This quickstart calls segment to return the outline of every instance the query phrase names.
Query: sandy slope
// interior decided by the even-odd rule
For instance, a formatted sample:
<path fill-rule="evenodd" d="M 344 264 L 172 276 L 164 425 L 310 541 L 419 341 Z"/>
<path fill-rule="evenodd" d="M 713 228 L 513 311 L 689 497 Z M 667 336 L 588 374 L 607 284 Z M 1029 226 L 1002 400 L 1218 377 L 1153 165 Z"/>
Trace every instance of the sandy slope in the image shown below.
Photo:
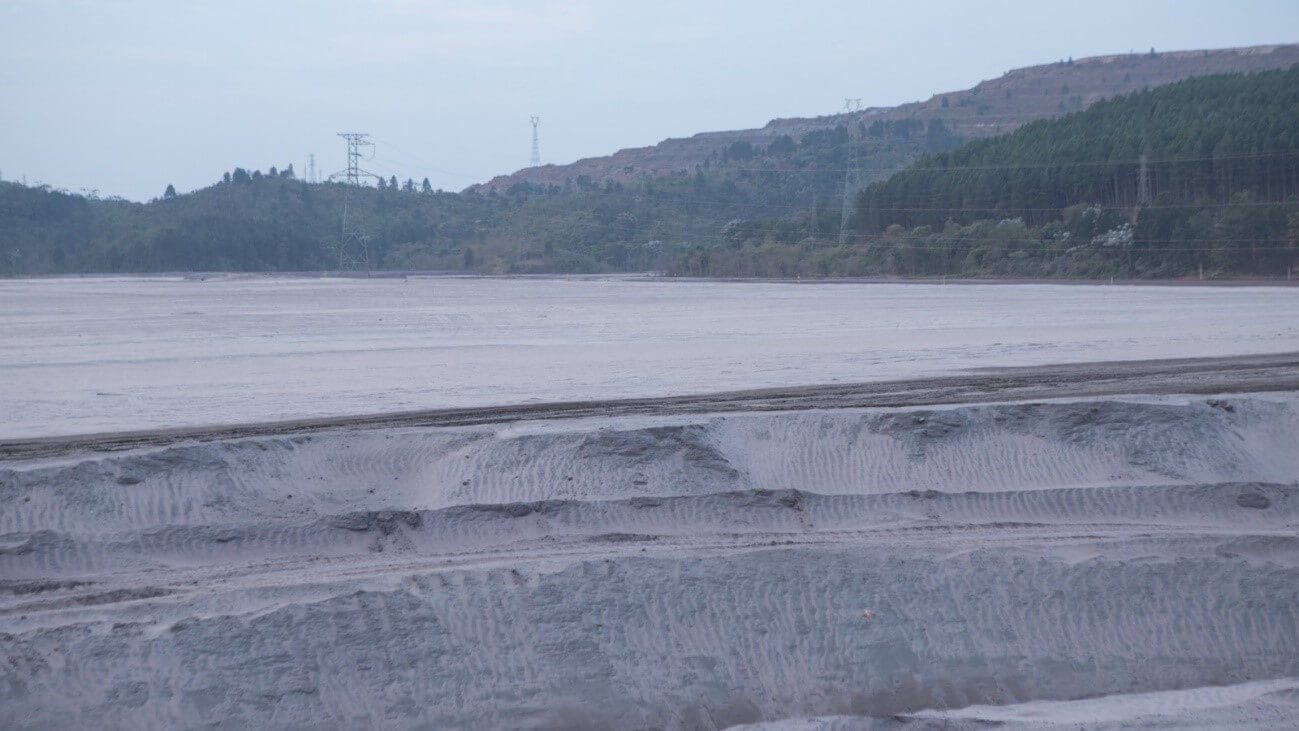
<path fill-rule="evenodd" d="M 229 439 L 239 437 L 314 433 L 337 428 L 381 429 L 511 423 L 525 420 L 576 419 L 588 417 L 701 414 L 742 411 L 777 411 L 970 403 L 1128 394 L 1202 394 L 1299 390 L 1299 351 L 1264 355 L 1077 363 L 1009 368 L 984 368 L 973 374 L 858 383 L 830 384 L 647 398 L 610 399 L 408 411 L 276 421 L 27 438 L 0 439 L 0 459 L 15 459 L 75 453 L 82 450 L 104 451 L 170 444 L 190 440 Z"/>
<path fill-rule="evenodd" d="M 1003 722 L 1038 724 L 1087 717 L 1118 727 L 1140 722 L 1190 727 L 1207 719 L 1261 725 L 1294 707 L 1299 654 L 1299 393 L 1122 397 L 944 406 L 686 413 L 442 426 L 379 425 L 155 441 L 117 452 L 91 452 L 70 444 L 0 465 L 0 726 L 41 728 L 215 725 L 219 727 L 722 728 L 739 723 L 780 722 L 775 728 L 862 728 Z M 1176 715 L 1169 707 L 1200 702 L 1203 713 Z"/>

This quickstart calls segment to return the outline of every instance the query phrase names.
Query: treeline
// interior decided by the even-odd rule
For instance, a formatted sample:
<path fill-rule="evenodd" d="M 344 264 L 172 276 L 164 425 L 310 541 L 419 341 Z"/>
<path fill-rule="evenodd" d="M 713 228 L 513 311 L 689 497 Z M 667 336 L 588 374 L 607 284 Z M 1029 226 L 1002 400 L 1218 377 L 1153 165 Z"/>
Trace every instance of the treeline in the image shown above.
<path fill-rule="evenodd" d="M 977 240 L 961 247 L 961 239 L 935 232 L 982 222 L 1018 218 L 1041 240 L 1038 250 L 1051 262 L 1053 253 L 1094 259 L 1101 248 L 1113 260 L 1112 271 L 1134 275 L 1179 276 L 1207 268 L 1223 274 L 1277 274 L 1295 263 L 1299 186 L 1299 67 L 1290 70 L 1193 79 L 1096 104 L 1085 111 L 1059 119 L 1033 123 L 1007 136 L 972 143 L 954 151 L 923 158 L 913 167 L 864 190 L 858 201 L 857 232 L 876 236 L 897 225 L 930 244 L 929 255 L 915 251 L 916 267 L 928 273 L 938 266 L 933 244 L 939 240 L 938 253 L 958 261 L 979 249 Z"/>
<path fill-rule="evenodd" d="M 338 268 L 338 244 L 343 240 L 342 211 L 346 200 L 353 228 L 365 232 L 370 267 L 382 269 L 388 256 L 405 242 L 416 241 L 444 255 L 438 261 L 453 269 L 464 268 L 464 248 L 481 244 L 506 202 L 431 191 L 411 194 L 398 188 L 354 187 L 337 183 L 311 184 L 295 179 L 291 170 L 265 172 L 236 168 L 215 185 L 184 195 L 165 193 L 162 198 L 145 204 L 114 200 L 97 200 L 46 189 L 0 183 L 0 229 L 9 255 L 3 265 L 8 273 L 21 275 L 74 272 L 246 271 L 306 271 Z"/>
<path fill-rule="evenodd" d="M 159 199 L 146 203 L 91 198 L 52 189 L 0 182 L 0 275 L 31 275 L 73 272 L 246 271 L 303 271 L 347 268 L 453 270 L 507 273 L 640 271 L 669 269 L 693 246 L 777 215 L 790 215 L 810 207 L 822 211 L 825 233 L 838 224 L 844 168 L 851 156 L 872 160 L 872 166 L 899 168 L 924 153 L 947 149 L 957 142 L 940 122 L 811 131 L 796 138 L 781 136 L 764 146 L 738 142 L 718 150 L 693 171 L 625 183 L 579 178 L 548 186 L 521 184 L 499 194 L 452 193 L 433 190 L 428 180 L 381 178 L 361 187 L 335 183 L 309 184 L 297 178 L 292 166 L 265 171 L 236 167 L 211 186 L 180 196 L 168 185 Z M 346 231 L 341 220 L 345 200 L 349 211 Z"/>
<path fill-rule="evenodd" d="M 1182 202 L 1227 203 L 1234 194 L 1250 189 L 1266 200 L 1284 200 L 1299 194 L 1299 67 L 1289 70 L 1248 75 L 1202 77 L 1099 103 L 1083 112 L 1058 119 L 1034 122 L 1009 135 L 971 143 L 953 151 L 921 159 L 915 166 L 863 191 L 858 206 L 863 231 L 878 231 L 889 225 L 942 225 L 949 219 L 967 222 L 991 211 L 1037 224 L 1058 217 L 1059 210 L 1078 203 L 1133 206 L 1152 203 L 1155 197 Z"/>
<path fill-rule="evenodd" d="M 1299 69 L 1197 78 L 1098 103 L 1068 117 L 1031 123 L 1010 134 L 971 143 L 954 150 L 922 157 L 911 167 L 867 187 L 858 195 L 847 242 L 805 235 L 818 214 L 767 222 L 747 238 L 716 249 L 696 248 L 678 264 L 678 273 L 749 276 L 992 275 L 1076 277 L 1286 276 L 1299 262 Z"/>
<path fill-rule="evenodd" d="M 31 275 L 68 272 L 279 271 L 372 268 L 524 273 L 662 270 L 683 275 L 813 277 L 903 275 L 1088 277 L 1281 276 L 1299 263 L 1299 74 L 1296 70 L 1198 78 L 1094 104 L 1087 110 L 963 146 L 939 118 L 871 122 L 777 137 L 762 145 L 740 141 L 720 148 L 692 171 L 625 182 L 579 178 L 546 185 L 520 184 L 500 193 L 451 193 L 433 190 L 427 180 L 385 178 L 373 185 L 311 184 L 298 180 L 291 166 L 265 172 L 236 168 L 209 187 L 180 196 L 171 188 L 149 204 L 88 198 L 59 191 L 0 182 L 0 275 Z M 864 186 L 843 215 L 845 179 Z"/>

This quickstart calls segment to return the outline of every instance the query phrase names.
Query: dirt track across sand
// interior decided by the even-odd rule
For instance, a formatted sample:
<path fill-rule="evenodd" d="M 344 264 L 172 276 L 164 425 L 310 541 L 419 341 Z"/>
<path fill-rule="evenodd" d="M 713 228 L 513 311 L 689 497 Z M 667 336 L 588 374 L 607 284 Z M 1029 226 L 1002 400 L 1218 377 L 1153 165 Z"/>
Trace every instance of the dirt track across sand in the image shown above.
<path fill-rule="evenodd" d="M 1127 394 L 1216 394 L 1299 390 L 1299 353 L 1208 358 L 1105 362 L 981 370 L 967 375 L 864 383 L 816 385 L 679 396 L 424 410 L 256 423 L 80 435 L 0 441 L 0 460 L 48 457 L 83 451 L 111 451 L 163 445 L 186 440 L 204 441 L 257 436 L 285 435 L 334 429 L 377 429 L 460 426 L 528 420 L 837 408 L 890 407 L 1088 397 Z"/>

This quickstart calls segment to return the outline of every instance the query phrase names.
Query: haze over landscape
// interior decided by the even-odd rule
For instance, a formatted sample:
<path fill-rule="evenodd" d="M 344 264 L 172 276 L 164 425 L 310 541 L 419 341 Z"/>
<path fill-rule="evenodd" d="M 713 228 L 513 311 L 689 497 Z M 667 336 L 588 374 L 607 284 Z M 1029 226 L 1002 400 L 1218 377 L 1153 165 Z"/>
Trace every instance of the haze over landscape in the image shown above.
<path fill-rule="evenodd" d="M 10 2 L 0 5 L 0 316 L 0 729 L 301 728 L 736 730 L 1291 728 L 1299 716 L 1299 53 L 1294 3 L 999 4 L 463 2 Z"/>
<path fill-rule="evenodd" d="M 6 134 L 0 138 L 0 169 L 4 177 L 144 201 L 160 195 L 169 182 L 183 192 L 208 185 L 236 165 L 256 170 L 293 163 L 301 174 L 311 152 L 326 175 L 346 167 L 339 131 L 370 131 L 378 143 L 375 173 L 431 180 L 436 188 L 454 191 L 527 166 L 531 114 L 543 116 L 543 161 L 561 163 L 706 131 L 757 127 L 772 119 L 837 113 L 844 97 L 861 97 L 865 106 L 891 106 L 970 86 L 1016 68 L 1063 59 L 1122 53 L 1262 45 L 1292 41 L 1284 29 L 1299 26 L 1299 8 L 1286 1 L 1096 2 L 1072 14 L 1027 0 L 999 3 L 997 14 L 964 2 L 896 3 L 663 2 L 645 5 L 592 2 L 452 1 L 430 3 L 396 0 L 364 7 L 342 2 L 236 2 L 184 4 L 147 0 L 117 2 L 10 0 L 0 5 L 0 106 L 6 110 Z"/>

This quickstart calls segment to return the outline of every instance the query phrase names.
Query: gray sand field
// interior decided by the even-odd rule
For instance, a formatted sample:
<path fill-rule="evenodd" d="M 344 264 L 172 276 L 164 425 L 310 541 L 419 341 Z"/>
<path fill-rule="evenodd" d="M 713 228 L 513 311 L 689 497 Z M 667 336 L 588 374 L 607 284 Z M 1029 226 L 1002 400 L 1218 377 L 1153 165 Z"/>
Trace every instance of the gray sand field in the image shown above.
<path fill-rule="evenodd" d="M 0 439 L 536 402 L 644 397 L 939 376 L 980 368 L 1079 362 L 1299 352 L 1299 287 L 1206 287 L 1015 285 L 721 283 L 604 279 L 331 279 L 246 276 L 190 281 L 177 277 L 0 280 L 0 404 L 6 405 Z"/>
<path fill-rule="evenodd" d="M 971 365 L 947 353 L 946 376 L 626 401 L 596 390 L 587 400 L 263 423 L 207 412 L 219 428 L 159 429 L 136 413 L 123 418 L 140 432 L 52 437 L 101 417 L 67 418 L 45 433 L 11 429 L 0 452 L 0 728 L 429 728 L 754 729 L 1284 727 L 1299 709 L 1299 354 L 1075 365 L 954 373 Z M 1180 349 L 1171 336 L 1151 348 Z"/>

